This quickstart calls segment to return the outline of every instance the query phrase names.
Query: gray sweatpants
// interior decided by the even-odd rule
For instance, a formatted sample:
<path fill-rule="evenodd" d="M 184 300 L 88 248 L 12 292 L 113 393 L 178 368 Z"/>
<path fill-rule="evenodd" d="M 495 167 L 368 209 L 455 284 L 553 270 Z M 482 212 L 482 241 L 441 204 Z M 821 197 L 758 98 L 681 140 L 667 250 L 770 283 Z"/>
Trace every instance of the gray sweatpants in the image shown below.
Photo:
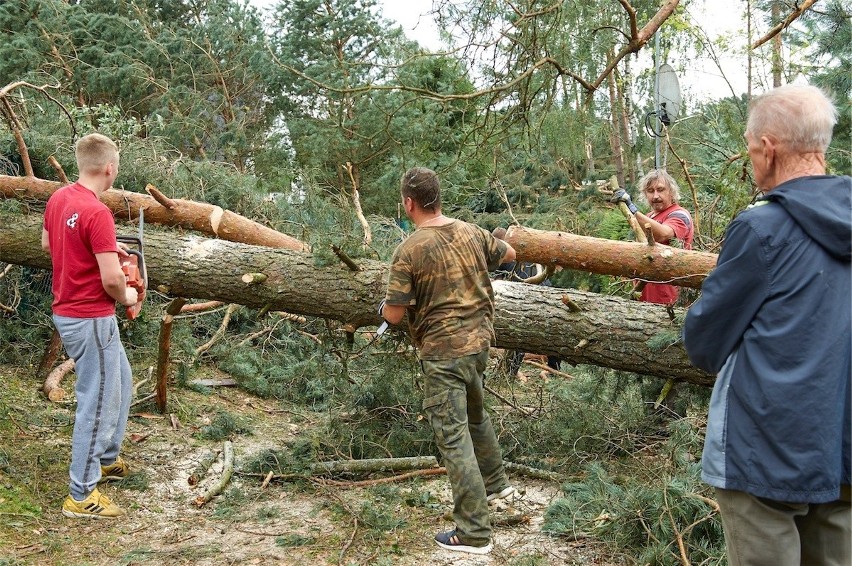
<path fill-rule="evenodd" d="M 75 389 L 77 404 L 72 440 L 72 452 L 70 470 L 70 494 L 79 501 L 88 496 L 95 488 L 101 476 L 100 466 L 114 463 L 118 456 L 125 432 L 132 392 L 132 377 L 130 365 L 120 340 L 116 316 L 89 319 L 65 317 L 54 315 L 53 319 L 67 353 L 75 362 L 76 384 Z"/>

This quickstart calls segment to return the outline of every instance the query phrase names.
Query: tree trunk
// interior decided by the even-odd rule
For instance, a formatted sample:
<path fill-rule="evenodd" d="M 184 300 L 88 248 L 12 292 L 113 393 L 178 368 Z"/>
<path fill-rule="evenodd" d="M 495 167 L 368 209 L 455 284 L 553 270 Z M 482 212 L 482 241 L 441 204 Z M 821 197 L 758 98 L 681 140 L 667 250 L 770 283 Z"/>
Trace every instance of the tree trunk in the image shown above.
<path fill-rule="evenodd" d="M 619 186 L 625 186 L 624 163 L 624 156 L 622 144 L 622 138 L 619 114 L 619 104 L 615 81 L 616 81 L 614 72 L 607 77 L 610 100 L 610 113 L 612 130 L 610 136 L 610 142 L 613 155 L 613 161 Z M 611 50 L 608 56 L 608 60 L 614 56 Z"/>
<path fill-rule="evenodd" d="M 644 281 L 663 282 L 683 287 L 700 288 L 703 280 L 716 265 L 717 254 L 679 249 L 657 243 L 653 245 L 580 236 L 568 233 L 544 231 L 518 226 L 511 226 L 504 239 L 516 250 L 518 261 L 537 263 L 547 266 L 554 265 L 595 273 L 636 278 Z"/>
<path fill-rule="evenodd" d="M 308 246 L 297 239 L 269 228 L 235 213 L 210 204 L 188 200 L 168 198 L 150 184 L 145 188 L 152 196 L 134 192 L 112 189 L 102 194 L 100 199 L 119 219 L 138 220 L 140 208 L 144 210 L 145 222 L 190 229 L 231 241 L 286 249 L 307 250 Z M 0 175 L 0 197 L 47 201 L 52 193 L 61 187 L 62 183 L 31 177 L 21 177 Z"/>
<path fill-rule="evenodd" d="M 782 54 L 782 42 L 781 31 L 773 37 L 772 50 L 772 65 L 773 89 L 782 86 L 782 71 L 783 67 Z M 781 4 L 780 0 L 774 0 L 771 6 L 771 19 L 773 26 L 777 25 L 781 20 Z"/>
<path fill-rule="evenodd" d="M 199 298 L 337 320 L 352 328 L 377 325 L 380 321 L 374 310 L 386 290 L 387 263 L 370 260 L 359 260 L 360 271 L 352 271 L 342 263 L 328 266 L 315 266 L 313 254 L 282 249 L 274 249 L 186 235 L 150 231 L 146 236 L 146 258 L 150 284 L 162 293 L 189 298 Z M 680 331 L 663 306 L 583 292 L 500 281 L 494 283 L 496 298 L 495 328 L 498 347 L 558 356 L 570 364 L 590 364 L 659 377 L 678 379 L 710 386 L 715 378 L 690 365 L 679 338 Z M 50 269 L 50 259 L 40 248 L 40 218 L 8 214 L 0 227 L 0 261 Z M 265 282 L 248 286 L 242 280 L 242 274 L 260 272 L 267 275 Z"/>

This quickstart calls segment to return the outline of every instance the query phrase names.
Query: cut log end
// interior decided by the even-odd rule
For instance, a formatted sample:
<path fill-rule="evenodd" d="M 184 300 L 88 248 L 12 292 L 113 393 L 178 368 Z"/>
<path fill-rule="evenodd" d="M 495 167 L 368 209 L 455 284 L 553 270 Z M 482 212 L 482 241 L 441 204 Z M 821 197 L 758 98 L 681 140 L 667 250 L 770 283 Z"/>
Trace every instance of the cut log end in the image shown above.
<path fill-rule="evenodd" d="M 64 390 L 60 387 L 55 387 L 46 393 L 48 398 L 52 402 L 61 402 L 65 398 L 65 394 Z"/>
<path fill-rule="evenodd" d="M 74 366 L 74 359 L 68 359 L 52 370 L 45 380 L 43 385 L 42 390 L 51 402 L 58 402 L 64 399 L 65 394 L 60 385 L 62 379 Z"/>

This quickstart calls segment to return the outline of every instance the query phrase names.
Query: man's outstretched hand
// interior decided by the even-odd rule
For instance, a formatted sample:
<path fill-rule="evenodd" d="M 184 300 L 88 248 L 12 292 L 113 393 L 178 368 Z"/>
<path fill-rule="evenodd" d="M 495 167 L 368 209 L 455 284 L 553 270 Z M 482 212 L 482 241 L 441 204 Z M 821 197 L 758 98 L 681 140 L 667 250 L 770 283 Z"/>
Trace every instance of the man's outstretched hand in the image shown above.
<path fill-rule="evenodd" d="M 620 188 L 615 191 L 609 201 L 616 203 L 620 202 L 624 202 L 627 206 L 632 215 L 638 213 L 638 209 L 632 201 L 631 197 L 624 188 Z"/>

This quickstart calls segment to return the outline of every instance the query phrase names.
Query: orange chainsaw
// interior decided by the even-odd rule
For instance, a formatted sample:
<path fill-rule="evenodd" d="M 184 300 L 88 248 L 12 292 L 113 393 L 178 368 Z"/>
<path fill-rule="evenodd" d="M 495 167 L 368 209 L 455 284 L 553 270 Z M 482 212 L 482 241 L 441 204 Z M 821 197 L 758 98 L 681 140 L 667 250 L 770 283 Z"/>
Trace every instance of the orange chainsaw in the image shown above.
<path fill-rule="evenodd" d="M 126 315 L 129 320 L 135 319 L 141 311 L 148 283 L 147 273 L 144 260 L 143 247 L 144 212 L 140 207 L 139 214 L 139 225 L 138 236 L 117 236 L 117 241 L 122 243 L 135 245 L 137 249 L 126 248 L 127 256 L 120 259 L 121 268 L 125 276 L 126 284 L 136 290 L 138 294 L 138 300 L 135 305 L 126 307 Z"/>

